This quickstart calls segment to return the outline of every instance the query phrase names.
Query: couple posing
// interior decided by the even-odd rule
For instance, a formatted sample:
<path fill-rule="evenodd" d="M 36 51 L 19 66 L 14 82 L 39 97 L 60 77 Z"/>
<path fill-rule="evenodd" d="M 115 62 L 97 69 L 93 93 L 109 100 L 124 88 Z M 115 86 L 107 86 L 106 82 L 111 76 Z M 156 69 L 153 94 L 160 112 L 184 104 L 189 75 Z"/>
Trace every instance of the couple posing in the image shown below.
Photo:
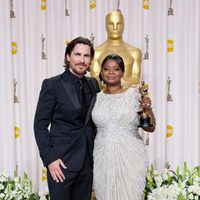
<path fill-rule="evenodd" d="M 93 186 L 97 200 L 141 200 L 145 184 L 145 179 L 147 167 L 147 160 L 144 145 L 138 133 L 139 120 L 138 113 L 141 107 L 149 109 L 151 117 L 152 123 L 155 124 L 154 114 L 151 110 L 151 101 L 147 96 L 141 100 L 137 88 L 124 88 L 121 83 L 125 68 L 124 63 L 121 57 L 117 55 L 109 55 L 104 59 L 101 67 L 100 78 L 106 86 L 104 91 L 99 92 L 99 88 L 96 79 L 83 76 L 90 67 L 91 61 L 94 56 L 94 51 L 92 43 L 86 38 L 78 37 L 70 42 L 66 48 L 65 55 L 65 72 L 60 75 L 44 80 L 42 86 L 35 115 L 34 128 L 36 140 L 42 160 L 47 169 L 48 184 L 51 200 L 90 200 Z M 153 132 L 155 127 L 145 128 L 145 131 Z"/>

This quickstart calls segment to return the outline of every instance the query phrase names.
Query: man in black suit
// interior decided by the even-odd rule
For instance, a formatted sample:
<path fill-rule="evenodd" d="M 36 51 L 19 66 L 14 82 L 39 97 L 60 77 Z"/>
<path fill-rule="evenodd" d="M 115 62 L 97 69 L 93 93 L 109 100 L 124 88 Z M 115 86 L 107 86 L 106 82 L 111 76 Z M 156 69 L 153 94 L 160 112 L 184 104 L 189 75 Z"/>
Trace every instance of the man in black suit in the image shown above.
<path fill-rule="evenodd" d="M 83 76 L 89 68 L 94 54 L 93 44 L 86 38 L 78 37 L 70 42 L 66 47 L 65 58 L 65 72 L 57 76 L 44 80 L 42 86 L 35 115 L 34 126 L 35 137 L 43 163 L 47 168 L 48 186 L 51 200 L 89 200 L 91 196 L 93 173 L 92 169 L 93 161 L 92 153 L 95 134 L 95 128 L 91 118 L 91 113 L 95 100 L 96 94 L 99 90 L 96 79 Z"/>

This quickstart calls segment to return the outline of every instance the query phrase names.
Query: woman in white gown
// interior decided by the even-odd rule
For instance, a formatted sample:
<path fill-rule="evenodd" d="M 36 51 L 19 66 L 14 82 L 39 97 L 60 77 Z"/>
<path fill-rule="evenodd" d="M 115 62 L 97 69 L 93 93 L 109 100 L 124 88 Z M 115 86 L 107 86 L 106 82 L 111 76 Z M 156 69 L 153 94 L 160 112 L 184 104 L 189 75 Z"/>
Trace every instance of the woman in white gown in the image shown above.
<path fill-rule="evenodd" d="M 97 129 L 97 133 L 94 145 L 94 179 L 93 186 L 97 200 L 142 200 L 143 192 L 145 185 L 145 178 L 148 165 L 144 144 L 138 132 L 139 120 L 138 112 L 141 111 L 141 107 L 149 109 L 149 112 L 151 116 L 151 122 L 153 126 L 149 128 L 145 128 L 145 131 L 153 132 L 155 128 L 155 116 L 150 108 L 151 104 L 151 101 L 149 97 L 141 98 L 137 88 L 123 88 L 121 84 L 121 79 L 124 72 L 124 63 L 121 57 L 117 55 L 108 55 L 102 63 L 102 67 L 100 77 L 106 85 L 106 89 L 97 94 L 96 102 L 92 112 L 92 117 Z"/>

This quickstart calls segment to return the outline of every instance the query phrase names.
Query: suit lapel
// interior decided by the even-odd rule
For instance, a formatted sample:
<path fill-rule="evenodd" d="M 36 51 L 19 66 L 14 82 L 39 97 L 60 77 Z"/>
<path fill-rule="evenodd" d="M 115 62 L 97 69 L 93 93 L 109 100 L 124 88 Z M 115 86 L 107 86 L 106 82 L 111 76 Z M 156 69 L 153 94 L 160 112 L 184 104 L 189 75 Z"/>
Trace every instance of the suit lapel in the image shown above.
<path fill-rule="evenodd" d="M 76 109 L 80 109 L 81 107 L 78 97 L 78 95 L 76 93 L 74 86 L 70 80 L 69 82 L 70 78 L 69 79 L 68 75 L 65 71 L 61 76 L 61 82 L 65 90 L 65 91 L 71 102 L 74 106 Z M 92 110 L 96 99 L 97 88 L 96 90 L 95 87 L 92 80 L 93 79 L 87 78 L 86 77 L 88 85 L 90 88 L 92 92 L 93 96 L 90 102 L 87 112 L 86 116 L 85 125 L 86 126 L 90 119 Z"/>
<path fill-rule="evenodd" d="M 92 92 L 93 96 L 90 102 L 90 105 L 89 105 L 87 113 L 85 123 L 85 127 L 89 121 L 93 107 L 96 99 L 96 92 L 94 86 L 92 82 L 92 80 L 87 78 L 87 82 Z"/>
<path fill-rule="evenodd" d="M 92 110 L 96 100 L 96 95 L 94 96 L 93 97 L 91 100 L 87 113 L 85 122 L 85 126 L 86 126 L 90 119 Z"/>
<path fill-rule="evenodd" d="M 61 82 L 65 90 L 65 91 L 71 102 L 74 106 L 76 109 L 80 109 L 81 106 L 77 95 L 75 90 L 74 86 L 71 81 L 67 81 L 67 78 L 64 71 L 62 78 L 61 76 Z"/>
<path fill-rule="evenodd" d="M 96 95 L 96 91 L 93 84 L 91 79 L 86 78 L 87 80 L 87 82 L 89 86 L 92 91 L 93 95 Z"/>

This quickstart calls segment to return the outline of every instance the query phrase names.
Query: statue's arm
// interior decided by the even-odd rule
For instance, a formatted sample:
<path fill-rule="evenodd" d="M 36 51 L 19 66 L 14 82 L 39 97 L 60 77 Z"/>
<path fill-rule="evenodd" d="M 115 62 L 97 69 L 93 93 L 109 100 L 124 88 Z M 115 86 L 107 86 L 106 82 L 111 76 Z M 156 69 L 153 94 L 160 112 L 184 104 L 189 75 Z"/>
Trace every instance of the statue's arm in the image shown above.
<path fill-rule="evenodd" d="M 90 73 L 91 77 L 95 77 L 97 79 L 99 75 L 100 71 L 100 68 L 98 60 L 93 60 L 91 65 L 91 69 Z"/>
<path fill-rule="evenodd" d="M 90 75 L 92 77 L 96 78 L 99 83 L 99 75 L 101 68 L 100 64 L 99 63 L 99 53 L 95 51 L 95 54 L 91 64 Z"/>
<path fill-rule="evenodd" d="M 136 84 L 140 83 L 141 79 L 141 67 L 142 57 L 142 53 L 140 49 L 136 49 L 132 54 L 132 56 L 134 60 L 132 72 L 132 76 L 134 80 L 134 84 Z"/>

